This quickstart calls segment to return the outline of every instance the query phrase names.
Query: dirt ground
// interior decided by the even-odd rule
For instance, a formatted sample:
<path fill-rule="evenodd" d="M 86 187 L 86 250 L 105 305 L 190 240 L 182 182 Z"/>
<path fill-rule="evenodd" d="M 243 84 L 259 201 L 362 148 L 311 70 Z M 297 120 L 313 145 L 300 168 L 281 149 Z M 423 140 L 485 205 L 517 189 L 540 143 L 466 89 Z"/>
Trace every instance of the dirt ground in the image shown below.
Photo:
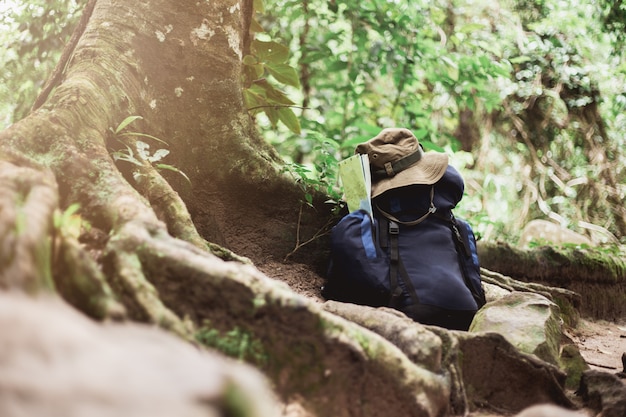
<path fill-rule="evenodd" d="M 581 319 L 579 326 L 575 329 L 567 329 L 565 334 L 575 342 L 585 360 L 591 368 L 612 373 L 624 371 L 624 366 L 622 362 L 622 355 L 626 353 L 626 317 L 619 322 L 610 322 L 602 320 Z M 324 282 L 322 277 L 310 270 L 307 266 L 293 263 L 283 263 L 270 261 L 257 266 L 267 275 L 284 282 L 294 291 L 317 302 L 324 302 L 320 295 L 320 290 Z M 303 410 L 299 409 L 297 404 L 290 404 L 285 416 L 292 417 L 309 417 Z M 480 411 L 472 413 L 470 417 L 504 417 L 503 415 Z"/>
<path fill-rule="evenodd" d="M 618 372 L 623 371 L 622 354 L 626 353 L 626 320 L 623 319 L 618 323 L 611 322 L 600 320 L 595 321 L 584 319 L 577 328 L 569 332 L 569 335 L 577 345 L 583 357 L 591 368 L 611 372 Z"/>

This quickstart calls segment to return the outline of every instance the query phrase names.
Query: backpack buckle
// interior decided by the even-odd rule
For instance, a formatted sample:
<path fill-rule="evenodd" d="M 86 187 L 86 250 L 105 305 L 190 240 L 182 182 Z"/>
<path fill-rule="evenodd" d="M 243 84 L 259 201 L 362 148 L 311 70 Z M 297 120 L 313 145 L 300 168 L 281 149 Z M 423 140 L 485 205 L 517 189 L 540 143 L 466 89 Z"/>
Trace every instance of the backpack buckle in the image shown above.
<path fill-rule="evenodd" d="M 389 221 L 389 234 L 392 235 L 398 235 L 399 233 L 399 226 L 397 223 L 393 221 Z"/>

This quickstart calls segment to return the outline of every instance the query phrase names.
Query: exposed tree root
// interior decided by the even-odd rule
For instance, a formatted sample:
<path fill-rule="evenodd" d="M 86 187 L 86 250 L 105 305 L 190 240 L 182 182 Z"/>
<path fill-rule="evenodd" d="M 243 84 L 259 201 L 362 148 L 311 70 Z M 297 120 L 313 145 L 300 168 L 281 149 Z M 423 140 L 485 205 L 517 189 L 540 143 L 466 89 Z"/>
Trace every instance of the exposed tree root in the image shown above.
<path fill-rule="evenodd" d="M 99 266 L 80 243 L 72 236 L 64 235 L 63 230 L 60 230 L 55 240 L 55 251 L 54 276 L 57 290 L 62 297 L 75 307 L 92 317 L 100 320 L 104 319 L 123 320 L 126 316 L 126 309 L 116 298 Z"/>
<path fill-rule="evenodd" d="M 511 291 L 519 291 L 534 292 L 542 295 L 551 300 L 558 298 L 563 298 L 569 300 L 574 307 L 578 307 L 580 304 L 580 294 L 563 288 L 553 287 L 541 284 L 530 282 L 523 282 L 493 271 L 481 267 L 481 279 L 485 282 L 490 283 Z"/>
<path fill-rule="evenodd" d="M 158 292 L 150 282 L 145 272 L 143 254 L 150 251 L 160 251 L 155 246 L 155 242 L 160 238 L 173 242 L 177 240 L 168 236 L 164 230 L 159 230 L 158 225 L 152 225 L 137 221 L 126 224 L 109 239 L 103 256 L 104 270 L 113 287 L 128 309 L 131 317 L 136 320 L 153 323 L 171 331 L 189 340 L 193 338 L 193 329 L 185 323 L 161 301 Z M 166 252 L 157 252 L 159 265 L 165 266 L 160 262 L 167 262 L 171 256 Z"/>
<path fill-rule="evenodd" d="M 48 172 L 44 172 L 28 167 L 19 167 L 7 161 L 0 161 L 0 245 L 0 287 L 12 289 L 17 288 L 32 293 L 53 288 L 51 269 L 51 237 L 53 214 L 58 205 L 57 188 L 53 176 Z"/>

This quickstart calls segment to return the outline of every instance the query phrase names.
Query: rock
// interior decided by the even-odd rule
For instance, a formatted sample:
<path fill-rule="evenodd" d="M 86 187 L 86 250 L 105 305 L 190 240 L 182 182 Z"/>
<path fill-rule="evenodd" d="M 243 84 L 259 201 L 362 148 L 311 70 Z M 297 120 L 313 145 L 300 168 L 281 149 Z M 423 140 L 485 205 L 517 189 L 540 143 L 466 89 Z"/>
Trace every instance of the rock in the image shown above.
<path fill-rule="evenodd" d="M 562 333 L 559 307 L 542 295 L 528 292 L 514 292 L 500 299 L 486 304 L 476 315 L 470 327 L 469 331 L 474 333 L 479 332 L 493 332 L 501 334 L 512 344 L 522 352 L 535 355 L 541 359 L 555 365 L 559 365 L 559 347 Z"/>
<path fill-rule="evenodd" d="M 567 343 L 564 343 L 561 349 L 560 363 L 561 369 L 565 370 L 567 377 L 565 384 L 566 388 L 574 390 L 579 387 L 581 378 L 584 372 L 588 370 L 589 366 L 582 356 L 578 348 L 571 340 L 567 340 Z"/>
<path fill-rule="evenodd" d="M 519 245 L 527 248 L 532 241 L 539 242 L 546 241 L 557 245 L 562 244 L 583 244 L 589 246 L 593 246 L 593 242 L 587 237 L 552 222 L 544 220 L 537 219 L 529 222 L 522 231 L 519 241 Z"/>
<path fill-rule="evenodd" d="M 502 298 L 503 290 L 510 292 L 517 291 L 526 292 L 530 292 L 542 295 L 557 304 L 560 309 L 560 316 L 566 325 L 575 328 L 578 324 L 580 317 L 581 295 L 575 292 L 559 287 L 548 286 L 534 282 L 526 282 L 517 280 L 497 272 L 489 270 L 485 268 L 481 268 L 481 277 L 483 286 L 487 292 L 491 286 L 501 287 L 492 299 L 487 298 L 487 302 Z M 550 260 L 546 259 L 538 262 L 550 263 Z M 519 262 L 519 259 L 514 260 Z"/>
<path fill-rule="evenodd" d="M 460 370 L 469 402 L 478 408 L 483 406 L 515 413 L 535 404 L 550 403 L 570 408 L 574 407 L 563 389 L 566 376 L 559 368 L 539 359 L 534 355 L 521 353 L 499 333 L 474 333 L 454 332 L 461 353 L 458 366 Z"/>
<path fill-rule="evenodd" d="M 542 404 L 530 407 L 518 414 L 514 417 L 585 417 L 587 416 L 584 412 L 580 411 L 574 411 L 570 410 L 557 406 L 549 404 Z"/>
<path fill-rule="evenodd" d="M 592 409 L 597 413 L 601 413 L 602 417 L 622 417 L 626 416 L 626 385 L 615 375 L 610 373 L 594 370 L 587 370 L 582 376 L 578 393 L 582 398 L 586 406 Z"/>
<path fill-rule="evenodd" d="M 505 296 L 509 295 L 512 291 L 501 287 L 497 285 L 485 282 L 482 283 L 485 294 L 486 301 L 489 302 L 495 301 L 505 297 Z"/>
<path fill-rule="evenodd" d="M 193 346 L 166 332 L 150 326 L 134 324 L 100 324 L 92 321 L 56 298 L 35 299 L 0 292 L 0 413 L 1 417 L 68 417 L 97 416 L 101 417 L 138 416 L 164 417 L 229 416 L 281 416 L 280 409 L 264 377 L 251 367 Z"/>

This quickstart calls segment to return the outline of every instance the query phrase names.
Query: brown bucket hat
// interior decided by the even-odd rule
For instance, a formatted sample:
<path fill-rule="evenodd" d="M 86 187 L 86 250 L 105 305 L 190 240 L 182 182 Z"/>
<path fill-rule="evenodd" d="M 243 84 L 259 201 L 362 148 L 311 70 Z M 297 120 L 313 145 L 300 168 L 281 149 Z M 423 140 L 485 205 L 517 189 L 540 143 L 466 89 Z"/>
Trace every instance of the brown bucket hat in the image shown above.
<path fill-rule="evenodd" d="M 444 153 L 432 152 L 424 152 L 419 142 L 412 132 L 405 128 L 388 128 L 383 130 L 376 136 L 368 141 L 358 145 L 355 151 L 356 154 L 368 154 L 372 179 L 372 199 L 390 189 L 416 184 L 435 184 L 444 174 L 448 165 L 448 155 Z"/>

